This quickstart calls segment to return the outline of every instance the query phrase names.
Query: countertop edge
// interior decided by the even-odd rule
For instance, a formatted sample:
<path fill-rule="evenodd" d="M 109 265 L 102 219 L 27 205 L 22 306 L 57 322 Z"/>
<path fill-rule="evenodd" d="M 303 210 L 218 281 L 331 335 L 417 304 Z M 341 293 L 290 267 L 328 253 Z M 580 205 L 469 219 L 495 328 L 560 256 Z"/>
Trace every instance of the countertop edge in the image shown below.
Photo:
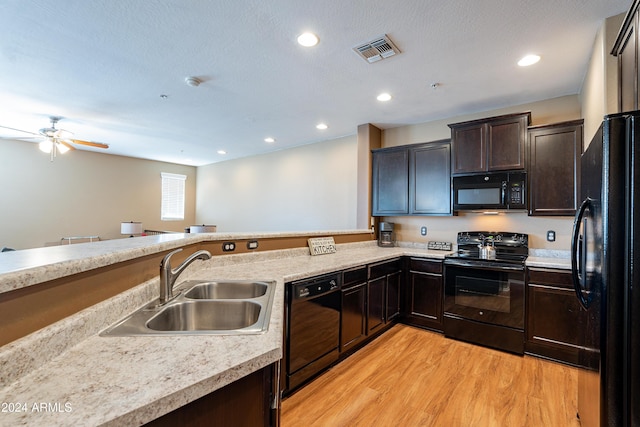
<path fill-rule="evenodd" d="M 109 240 L 87 243 L 36 248 L 0 253 L 0 294 L 79 273 L 185 246 L 202 242 L 211 241 L 275 238 L 306 236 L 328 236 L 350 234 L 371 234 L 371 230 L 336 230 L 297 232 L 254 232 L 232 233 L 200 233 L 196 234 L 176 233 Z"/>

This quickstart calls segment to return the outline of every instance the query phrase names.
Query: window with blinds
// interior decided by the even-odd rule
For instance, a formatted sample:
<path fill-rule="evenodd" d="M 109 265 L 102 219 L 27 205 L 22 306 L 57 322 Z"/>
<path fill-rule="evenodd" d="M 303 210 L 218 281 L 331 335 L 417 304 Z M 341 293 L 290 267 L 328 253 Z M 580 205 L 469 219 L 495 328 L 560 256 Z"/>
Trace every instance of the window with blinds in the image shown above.
<path fill-rule="evenodd" d="M 179 174 L 165 173 L 161 173 L 162 181 L 162 192 L 161 215 L 161 220 L 171 221 L 174 220 L 184 220 L 185 194 L 185 183 L 187 176 Z"/>

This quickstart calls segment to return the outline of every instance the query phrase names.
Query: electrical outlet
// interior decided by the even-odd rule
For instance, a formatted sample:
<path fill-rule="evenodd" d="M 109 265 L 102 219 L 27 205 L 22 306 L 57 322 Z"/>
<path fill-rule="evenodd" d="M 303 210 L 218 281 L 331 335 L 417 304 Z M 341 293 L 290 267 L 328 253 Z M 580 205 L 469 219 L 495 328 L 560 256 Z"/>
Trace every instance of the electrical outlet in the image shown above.
<path fill-rule="evenodd" d="M 552 242 L 554 242 L 556 238 L 556 232 L 552 230 L 548 230 L 550 231 L 547 231 L 547 241 Z"/>
<path fill-rule="evenodd" d="M 234 242 L 225 242 L 224 244 L 223 242 L 222 248 L 223 252 L 230 252 L 235 250 L 236 246 Z"/>
<path fill-rule="evenodd" d="M 422 226 L 420 230 L 420 234 L 423 236 L 426 236 L 427 234 L 427 228 L 426 226 Z"/>

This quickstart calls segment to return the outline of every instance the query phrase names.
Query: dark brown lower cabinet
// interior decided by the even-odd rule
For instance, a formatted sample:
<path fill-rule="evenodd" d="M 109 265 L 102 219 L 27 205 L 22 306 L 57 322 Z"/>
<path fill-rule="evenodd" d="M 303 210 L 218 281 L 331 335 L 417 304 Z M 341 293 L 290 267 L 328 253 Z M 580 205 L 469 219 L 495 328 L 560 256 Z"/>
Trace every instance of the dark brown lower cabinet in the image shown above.
<path fill-rule="evenodd" d="M 382 329 L 400 314 L 400 289 L 402 273 L 402 269 L 401 258 L 392 260 L 370 265 L 369 264 L 367 300 L 367 335 L 370 335 Z"/>
<path fill-rule="evenodd" d="M 222 388 L 200 398 L 161 417 L 144 425 L 153 427 L 170 426 L 191 426 L 195 427 L 228 426 L 256 426 L 279 427 L 280 405 L 279 391 L 277 386 L 278 362 L 264 368 L 246 376 Z"/>
<path fill-rule="evenodd" d="M 578 352 L 578 339 L 585 312 L 581 307 L 575 295 L 570 272 L 565 270 L 541 269 L 529 268 L 527 286 L 527 315 L 525 353 L 563 362 L 574 365 L 579 365 Z"/>
<path fill-rule="evenodd" d="M 423 327 L 442 332 L 443 328 L 443 287 L 442 262 L 438 261 L 412 257 L 407 260 L 408 265 L 407 268 L 408 272 L 404 302 L 404 322 L 411 325 Z"/>
<path fill-rule="evenodd" d="M 344 352 L 348 351 L 366 338 L 367 330 L 367 312 L 366 308 L 367 290 L 367 269 L 365 266 L 343 272 L 341 326 L 340 347 L 340 351 Z"/>

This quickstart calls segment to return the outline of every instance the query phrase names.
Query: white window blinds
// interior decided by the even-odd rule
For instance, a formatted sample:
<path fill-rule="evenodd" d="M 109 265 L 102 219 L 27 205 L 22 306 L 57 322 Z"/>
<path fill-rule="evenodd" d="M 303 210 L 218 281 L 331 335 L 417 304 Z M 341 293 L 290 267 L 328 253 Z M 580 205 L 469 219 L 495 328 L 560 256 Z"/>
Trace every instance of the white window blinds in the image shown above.
<path fill-rule="evenodd" d="M 162 193 L 161 216 L 161 220 L 165 220 L 169 221 L 174 220 L 184 220 L 185 192 L 185 182 L 187 177 L 186 175 L 167 173 L 161 172 L 162 182 Z"/>

